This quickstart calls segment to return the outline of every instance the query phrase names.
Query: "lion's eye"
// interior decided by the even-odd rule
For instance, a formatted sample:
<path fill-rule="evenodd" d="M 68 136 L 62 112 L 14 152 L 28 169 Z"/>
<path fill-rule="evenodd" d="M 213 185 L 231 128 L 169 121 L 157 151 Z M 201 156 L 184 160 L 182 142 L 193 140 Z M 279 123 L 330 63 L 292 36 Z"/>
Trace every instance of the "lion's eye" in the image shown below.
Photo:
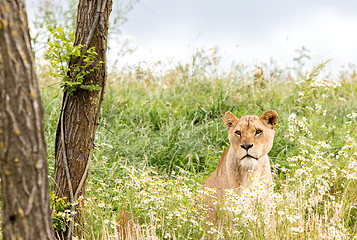
<path fill-rule="evenodd" d="M 256 129 L 256 135 L 258 135 L 262 133 L 263 131 L 258 129 L 257 131 Z"/>
<path fill-rule="evenodd" d="M 241 136 L 241 132 L 240 131 L 236 131 L 235 134 L 239 136 Z"/>

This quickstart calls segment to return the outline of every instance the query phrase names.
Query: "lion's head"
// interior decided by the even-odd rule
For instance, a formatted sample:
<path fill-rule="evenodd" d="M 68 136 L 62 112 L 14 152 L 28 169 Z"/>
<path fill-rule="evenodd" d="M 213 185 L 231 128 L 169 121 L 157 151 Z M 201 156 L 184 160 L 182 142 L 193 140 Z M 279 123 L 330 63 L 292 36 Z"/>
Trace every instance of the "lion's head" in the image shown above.
<path fill-rule="evenodd" d="M 278 120 L 278 114 L 272 110 L 268 110 L 260 117 L 253 115 L 249 115 L 238 118 L 231 112 L 225 112 L 224 121 L 228 129 L 228 137 L 232 147 L 233 147 L 241 166 L 250 169 L 254 169 L 260 158 L 268 153 L 272 148 L 274 136 L 274 127 Z"/>

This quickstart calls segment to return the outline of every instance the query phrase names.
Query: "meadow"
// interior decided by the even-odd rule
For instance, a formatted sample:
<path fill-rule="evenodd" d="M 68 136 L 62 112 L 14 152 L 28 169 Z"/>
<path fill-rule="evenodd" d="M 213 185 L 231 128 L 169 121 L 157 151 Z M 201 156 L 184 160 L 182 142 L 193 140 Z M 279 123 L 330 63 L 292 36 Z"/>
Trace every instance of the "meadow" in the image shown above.
<path fill-rule="evenodd" d="M 215 49 L 197 50 L 189 64 L 178 63 L 169 67 L 161 62 L 127 67 L 110 71 L 96 141 L 96 147 L 90 169 L 86 195 L 78 200 L 84 207 L 85 239 L 357 239 L 357 153 L 356 149 L 357 85 L 356 66 L 350 65 L 341 70 L 338 76 L 333 76 L 325 70 L 326 61 L 312 68 L 303 67 L 305 60 L 300 56 L 292 67 L 282 67 L 274 61 L 257 65 L 232 64 L 229 71 L 220 71 L 220 59 Z M 279 114 L 279 121 L 276 127 L 274 145 L 270 154 L 275 183 L 270 192 L 262 192 L 257 182 L 256 188 L 240 196 L 228 191 L 226 203 L 217 202 L 221 221 L 212 223 L 207 220 L 208 209 L 202 202 L 203 196 L 211 196 L 214 190 L 202 189 L 203 182 L 215 168 L 224 149 L 229 146 L 226 127 L 221 119 L 225 111 L 232 111 L 236 116 L 259 115 L 270 108 Z M 45 112 L 46 135 L 51 181 L 53 176 L 54 158 L 54 141 L 62 95 L 58 79 L 49 76 L 50 68 L 43 65 L 37 69 Z M 265 194 L 271 194 L 275 200 L 273 206 L 277 229 L 269 229 L 269 220 L 265 219 L 259 199 Z M 57 209 L 54 215 L 56 227 L 60 228 L 72 217 L 68 211 Z M 253 199 L 254 204 L 246 204 L 245 199 Z"/>

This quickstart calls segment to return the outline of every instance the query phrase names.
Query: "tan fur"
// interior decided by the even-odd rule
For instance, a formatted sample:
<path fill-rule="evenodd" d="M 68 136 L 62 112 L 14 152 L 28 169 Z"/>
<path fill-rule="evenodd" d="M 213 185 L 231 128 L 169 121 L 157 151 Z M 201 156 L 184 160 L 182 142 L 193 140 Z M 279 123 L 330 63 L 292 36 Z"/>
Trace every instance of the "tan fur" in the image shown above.
<path fill-rule="evenodd" d="M 215 170 L 204 183 L 204 187 L 214 188 L 217 190 L 216 194 L 219 200 L 223 197 L 225 189 L 234 189 L 239 195 L 243 190 L 243 188 L 247 187 L 249 188 L 252 184 L 249 178 L 249 173 L 256 176 L 260 176 L 264 175 L 268 180 L 268 184 L 272 182 L 272 177 L 269 158 L 267 154 L 272 148 L 274 136 L 274 127 L 278 120 L 278 115 L 275 111 L 271 110 L 266 112 L 260 117 L 253 115 L 244 116 L 238 119 L 233 113 L 227 112 L 224 117 L 225 124 L 227 125 L 228 131 L 228 137 L 230 142 L 230 146 L 223 153 Z M 252 157 L 245 157 L 247 153 Z"/>

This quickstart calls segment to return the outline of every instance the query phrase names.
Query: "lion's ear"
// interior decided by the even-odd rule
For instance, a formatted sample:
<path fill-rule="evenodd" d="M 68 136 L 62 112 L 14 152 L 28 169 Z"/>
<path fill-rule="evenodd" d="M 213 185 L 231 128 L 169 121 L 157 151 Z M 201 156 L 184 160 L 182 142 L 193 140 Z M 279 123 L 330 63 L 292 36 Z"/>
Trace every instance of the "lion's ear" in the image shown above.
<path fill-rule="evenodd" d="M 266 122 L 269 126 L 271 126 L 272 129 L 274 129 L 274 127 L 278 121 L 279 118 L 277 113 L 273 110 L 269 110 L 269 111 L 264 112 L 262 116 L 261 117 L 262 120 Z"/>
<path fill-rule="evenodd" d="M 228 112 L 225 113 L 224 117 L 224 121 L 228 129 L 237 123 L 238 119 L 234 114 L 228 111 Z"/>

